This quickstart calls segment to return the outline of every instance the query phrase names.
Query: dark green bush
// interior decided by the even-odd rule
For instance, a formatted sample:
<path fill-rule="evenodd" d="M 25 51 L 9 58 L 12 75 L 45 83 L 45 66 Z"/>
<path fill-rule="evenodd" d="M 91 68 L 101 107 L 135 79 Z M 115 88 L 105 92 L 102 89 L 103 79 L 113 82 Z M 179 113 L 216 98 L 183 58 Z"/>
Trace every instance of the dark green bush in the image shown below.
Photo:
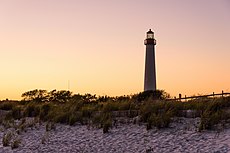
<path fill-rule="evenodd" d="M 58 123 L 69 123 L 69 116 L 72 115 L 68 112 L 59 112 L 59 114 L 57 114 L 57 115 L 54 119 L 55 122 Z"/>
<path fill-rule="evenodd" d="M 19 147 L 21 142 L 22 141 L 18 138 L 14 140 L 13 140 L 11 145 L 11 149 L 15 149 Z"/>
<path fill-rule="evenodd" d="M 56 127 L 54 122 L 47 122 L 46 125 L 46 131 L 56 130 Z"/>
<path fill-rule="evenodd" d="M 103 121 L 103 133 L 108 133 L 110 128 L 112 127 L 112 120 L 110 119 L 106 119 L 108 120 Z"/>
<path fill-rule="evenodd" d="M 77 116 L 72 114 L 71 114 L 69 118 L 69 125 L 71 125 L 71 126 L 75 124 L 77 121 Z"/>
<path fill-rule="evenodd" d="M 13 107 L 12 110 L 12 116 L 14 119 L 18 119 L 22 118 L 22 114 L 23 116 L 22 112 L 22 108 L 20 107 Z"/>
<path fill-rule="evenodd" d="M 108 102 L 104 104 L 103 107 L 103 112 L 119 111 L 117 110 L 119 110 L 119 104 L 116 102 Z"/>
<path fill-rule="evenodd" d="M 127 101 L 122 101 L 118 103 L 119 107 L 119 110 L 130 110 L 131 106 L 131 102 Z"/>
<path fill-rule="evenodd" d="M 175 116 L 185 116 L 186 110 L 197 110 L 197 114 L 201 116 L 200 130 L 206 129 L 210 129 L 221 121 L 226 120 L 230 118 L 226 113 L 230 107 L 230 97 L 210 98 L 207 97 L 195 98 L 186 102 L 182 102 L 174 100 L 168 101 L 169 95 L 162 90 L 144 92 L 131 96 L 110 97 L 106 96 L 98 97 L 95 95 L 88 94 L 82 95 L 79 94 L 73 95 L 68 91 L 58 91 L 54 90 L 50 92 L 43 90 L 35 90 L 24 93 L 23 96 L 24 100 L 19 102 L 5 101 L 0 103 L 0 109 L 8 111 L 1 111 L 7 115 L 1 118 L 8 120 L 19 119 L 22 117 L 38 117 L 40 120 L 45 121 L 63 123 L 73 125 L 77 122 L 83 124 L 92 122 L 98 127 L 103 128 L 103 132 L 107 132 L 112 125 L 113 118 L 111 117 L 112 111 L 122 111 L 121 113 L 113 112 L 113 114 L 128 114 L 127 117 L 133 117 L 140 116 L 140 121 L 147 123 L 147 129 L 151 129 L 152 127 L 163 128 L 168 127 L 171 121 L 171 118 Z"/>
<path fill-rule="evenodd" d="M 152 128 L 152 126 L 156 127 L 160 129 L 161 128 L 165 128 L 169 127 L 169 125 L 171 121 L 171 117 L 173 116 L 173 112 L 169 110 L 166 112 L 162 112 L 158 114 L 152 113 L 151 116 L 150 115 L 147 119 L 147 128 L 146 126 L 147 130 L 148 130 Z"/>
<path fill-rule="evenodd" d="M 140 117 L 141 121 L 146 122 L 148 121 L 149 117 L 153 114 L 158 114 L 159 110 L 160 110 L 158 105 L 155 103 L 149 101 L 149 102 L 146 103 L 141 106 L 140 111 Z"/>
<path fill-rule="evenodd" d="M 44 104 L 40 107 L 40 111 L 39 118 L 42 120 L 47 121 L 48 119 L 48 117 L 47 117 L 49 113 L 50 109 L 51 111 L 52 106 L 49 102 L 48 104 Z"/>
<path fill-rule="evenodd" d="M 165 128 L 169 127 L 169 125 L 171 121 L 172 113 L 168 111 L 169 112 L 167 112 L 163 114 L 161 114 L 157 116 L 156 117 L 153 123 L 153 125 L 157 127 L 158 128 Z"/>
<path fill-rule="evenodd" d="M 6 133 L 5 133 L 2 139 L 2 143 L 4 147 L 9 146 L 12 138 L 13 136 L 14 135 L 10 132 Z"/>
<path fill-rule="evenodd" d="M 102 115 L 98 114 L 97 114 L 92 117 L 92 121 L 93 125 L 94 125 L 98 128 L 101 128 L 102 126 Z"/>
<path fill-rule="evenodd" d="M 133 99 L 135 99 L 140 102 L 145 101 L 149 99 L 154 100 L 162 100 L 166 99 L 170 97 L 168 93 L 167 93 L 163 90 L 154 90 L 156 91 L 149 90 L 151 91 L 146 91 L 142 92 L 135 96 L 133 96 Z"/>
<path fill-rule="evenodd" d="M 229 110 L 229 104 L 228 97 L 220 97 L 222 98 L 213 99 L 209 100 L 211 101 L 206 103 L 206 108 L 203 112 L 201 116 L 201 122 L 199 127 L 199 131 L 206 130 L 214 129 L 213 128 L 214 126 L 218 124 L 222 121 L 224 121 L 224 122 L 230 118 L 229 113 L 224 109 L 228 108 Z"/>
<path fill-rule="evenodd" d="M 83 124 L 84 124 L 84 118 L 83 120 L 84 116 L 83 118 L 83 113 L 79 111 L 71 114 L 70 113 L 69 120 L 69 125 L 73 125 L 77 122 Z"/>
<path fill-rule="evenodd" d="M 199 131 L 204 130 L 208 129 L 207 130 L 213 129 L 214 125 L 218 124 L 220 121 L 224 119 L 224 112 L 219 110 L 220 111 L 211 112 L 213 111 L 207 110 L 202 114 L 201 118 L 201 122 L 199 127 Z"/>
<path fill-rule="evenodd" d="M 3 102 L 1 103 L 0 104 L 0 109 L 3 110 L 12 110 L 12 109 L 15 105 L 15 103 L 11 102 Z"/>
<path fill-rule="evenodd" d="M 103 133 L 107 133 L 112 126 L 112 121 L 111 114 L 109 113 L 105 113 L 101 114 L 101 124 L 103 128 Z"/>
<path fill-rule="evenodd" d="M 107 133 L 112 126 L 112 118 L 110 113 L 106 112 L 102 112 L 102 113 L 94 115 L 92 119 L 92 123 L 95 125 L 97 126 L 95 127 L 102 128 L 103 128 L 103 133 Z"/>
<path fill-rule="evenodd" d="M 26 106 L 26 108 L 24 114 L 26 117 L 35 117 L 39 115 L 40 111 L 40 105 L 32 102 L 30 103 Z"/>
<path fill-rule="evenodd" d="M 84 106 L 86 107 L 82 107 L 81 112 L 82 112 L 82 116 L 87 118 L 91 118 L 92 114 L 94 110 L 94 108 L 89 106 Z"/>

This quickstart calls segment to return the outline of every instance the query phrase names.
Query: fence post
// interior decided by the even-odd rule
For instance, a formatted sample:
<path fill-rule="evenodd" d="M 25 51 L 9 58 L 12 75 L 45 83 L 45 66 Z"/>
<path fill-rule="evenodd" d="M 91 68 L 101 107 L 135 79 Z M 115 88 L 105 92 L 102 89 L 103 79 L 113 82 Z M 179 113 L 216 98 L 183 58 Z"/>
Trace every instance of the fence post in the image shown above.
<path fill-rule="evenodd" d="M 179 99 L 181 102 L 181 99 L 182 95 L 180 93 L 179 95 Z"/>
<path fill-rule="evenodd" d="M 215 95 L 215 94 L 213 91 L 213 99 Z"/>

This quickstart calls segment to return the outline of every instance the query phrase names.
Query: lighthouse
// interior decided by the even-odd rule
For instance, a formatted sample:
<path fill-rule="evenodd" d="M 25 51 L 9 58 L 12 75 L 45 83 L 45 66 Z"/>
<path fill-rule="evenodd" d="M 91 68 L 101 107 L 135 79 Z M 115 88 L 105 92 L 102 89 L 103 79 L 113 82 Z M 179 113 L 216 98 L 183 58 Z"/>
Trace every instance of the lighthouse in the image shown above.
<path fill-rule="evenodd" d="M 155 50 L 156 40 L 154 38 L 154 32 L 150 29 L 147 33 L 146 39 L 145 39 L 144 43 L 146 46 L 145 64 L 145 68 L 144 85 L 144 91 L 155 91 L 156 89 L 156 76 L 155 59 Z"/>

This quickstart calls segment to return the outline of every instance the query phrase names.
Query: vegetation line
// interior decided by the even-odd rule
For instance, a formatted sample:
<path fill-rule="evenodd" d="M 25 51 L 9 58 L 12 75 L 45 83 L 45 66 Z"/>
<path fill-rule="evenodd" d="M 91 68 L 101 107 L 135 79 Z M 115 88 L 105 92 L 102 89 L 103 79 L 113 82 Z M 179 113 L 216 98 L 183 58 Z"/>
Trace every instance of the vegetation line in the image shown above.
<path fill-rule="evenodd" d="M 229 109 L 230 107 L 230 97 L 225 97 L 225 96 L 216 98 L 200 97 L 190 100 L 186 102 L 182 102 L 175 100 L 168 101 L 169 95 L 162 90 L 144 92 L 134 95 L 115 97 L 103 96 L 99 96 L 88 94 L 83 95 L 77 94 L 73 94 L 69 91 L 61 90 L 62 91 L 53 90 L 49 92 L 45 90 L 41 90 L 35 89 L 36 90 L 29 91 L 22 94 L 22 100 L 17 102 L 5 101 L 0 102 L 0 123 L 9 128 L 8 122 L 15 120 L 22 120 L 28 117 L 36 118 L 36 121 L 49 123 L 48 129 L 54 125 L 52 124 L 59 123 L 73 125 L 77 124 L 88 125 L 98 128 L 102 128 L 104 133 L 109 132 L 109 129 L 116 125 L 119 121 L 119 117 L 125 117 L 135 123 L 141 123 L 145 124 L 147 129 L 150 129 L 154 127 L 159 128 L 169 128 L 173 118 L 186 116 L 185 111 L 193 112 L 195 117 L 199 116 L 201 120 L 199 127 L 199 131 L 210 129 L 213 129 L 216 125 L 224 122 L 228 124 L 230 117 Z M 22 125 L 24 126 L 24 121 Z"/>

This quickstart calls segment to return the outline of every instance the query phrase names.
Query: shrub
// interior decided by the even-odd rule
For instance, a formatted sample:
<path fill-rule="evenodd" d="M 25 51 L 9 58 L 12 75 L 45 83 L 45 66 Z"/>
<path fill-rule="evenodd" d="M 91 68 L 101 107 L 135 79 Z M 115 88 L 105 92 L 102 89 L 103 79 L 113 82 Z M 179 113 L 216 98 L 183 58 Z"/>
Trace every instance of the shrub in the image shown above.
<path fill-rule="evenodd" d="M 103 133 L 108 133 L 110 128 L 112 127 L 112 120 L 110 119 L 106 119 L 108 120 L 103 121 Z"/>
<path fill-rule="evenodd" d="M 48 116 L 50 109 L 51 111 L 51 104 L 45 104 L 41 106 L 40 111 L 39 118 L 42 120 L 47 121 L 48 119 L 47 114 Z"/>
<path fill-rule="evenodd" d="M 147 122 L 147 121 L 151 115 L 151 114 L 155 114 L 159 113 L 156 111 L 156 107 L 155 106 L 157 105 L 153 105 L 155 104 L 151 102 L 147 102 L 147 103 L 142 106 L 141 105 L 140 112 L 140 117 L 141 121 L 146 122 Z"/>
<path fill-rule="evenodd" d="M 145 101 L 149 99 L 155 100 L 159 99 L 157 100 L 163 100 L 170 97 L 168 93 L 167 93 L 163 90 L 157 90 L 153 91 L 152 90 L 148 91 L 145 91 L 140 93 L 134 98 L 138 99 L 136 100 L 140 102 L 143 101 Z"/>
<path fill-rule="evenodd" d="M 5 116 L 4 120 L 7 121 L 9 121 L 13 119 L 12 112 L 11 110 L 10 112 L 8 112 Z"/>
<path fill-rule="evenodd" d="M 103 128 L 103 133 L 107 133 L 112 126 L 112 121 L 111 114 L 109 113 L 102 113 L 100 118 L 100 122 Z"/>
<path fill-rule="evenodd" d="M 102 126 L 102 115 L 98 114 L 96 115 L 94 115 L 92 119 L 92 123 L 95 125 L 96 125 L 97 128 L 101 128 Z"/>
<path fill-rule="evenodd" d="M 49 133 L 48 132 L 44 132 L 46 133 L 42 136 L 41 141 L 41 143 L 44 144 L 49 141 Z"/>
<path fill-rule="evenodd" d="M 119 108 L 119 110 L 130 110 L 131 104 L 131 102 L 127 101 L 120 101 L 122 102 L 118 102 Z"/>
<path fill-rule="evenodd" d="M 40 105 L 32 103 L 31 103 L 27 105 L 25 110 L 24 115 L 28 117 L 35 117 L 39 115 L 40 111 Z"/>
<path fill-rule="evenodd" d="M 108 113 L 106 112 L 117 111 L 119 110 L 119 107 L 118 102 L 108 102 L 104 104 L 103 107 L 103 112 Z"/>
<path fill-rule="evenodd" d="M 164 114 L 158 115 L 154 121 L 153 124 L 154 122 L 154 126 L 156 126 L 158 128 L 165 128 L 169 127 L 169 125 L 171 121 L 171 117 L 172 117 L 170 113 L 166 113 Z"/>
<path fill-rule="evenodd" d="M 169 125 L 171 121 L 171 117 L 173 116 L 172 113 L 173 115 L 172 111 L 169 110 L 169 111 L 157 114 L 153 114 L 155 113 L 151 114 L 151 115 L 147 120 L 147 124 L 146 126 L 147 130 L 152 129 L 152 126 L 154 126 L 160 129 L 161 128 L 165 128 L 169 127 Z"/>
<path fill-rule="evenodd" d="M 15 119 L 20 119 L 22 116 L 22 111 L 20 107 L 13 107 L 12 112 L 12 117 Z"/>
<path fill-rule="evenodd" d="M 71 125 L 71 126 L 75 124 L 78 120 L 77 116 L 73 114 L 71 114 L 69 118 L 69 125 Z"/>
<path fill-rule="evenodd" d="M 75 111 L 74 115 L 76 118 L 76 122 L 81 122 L 79 123 L 83 124 L 83 116 L 82 112 L 78 112 L 80 111 L 76 112 Z"/>
<path fill-rule="evenodd" d="M 53 130 L 56 130 L 56 127 L 54 122 L 47 122 L 46 125 L 46 132 Z"/>
<path fill-rule="evenodd" d="M 82 116 L 87 118 L 91 118 L 93 112 L 93 108 L 88 106 L 84 106 L 83 108 L 82 106 L 81 113 L 82 111 Z"/>
<path fill-rule="evenodd" d="M 213 111 L 207 110 L 202 114 L 201 118 L 201 122 L 199 126 L 199 131 L 207 129 L 208 130 L 212 129 L 214 125 L 218 124 L 221 120 L 223 120 L 224 113 L 221 111 L 211 112 Z"/>
<path fill-rule="evenodd" d="M 224 109 L 227 107 L 229 107 L 229 103 L 228 99 L 230 98 L 226 97 L 221 97 L 223 98 L 219 98 L 211 100 L 210 101 L 209 103 L 206 103 L 206 108 L 203 112 L 201 116 L 201 122 L 199 127 L 199 131 L 206 130 L 204 129 L 210 130 L 208 129 L 213 129 L 214 126 L 220 123 L 220 121 L 224 121 L 224 122 L 230 118 L 229 113 Z"/>
<path fill-rule="evenodd" d="M 26 92 L 21 95 L 23 97 L 21 98 L 25 98 L 22 100 L 29 101 L 40 102 L 44 102 L 48 100 L 48 94 L 46 90 L 36 89 L 34 90 L 33 90 Z"/>
<path fill-rule="evenodd" d="M 13 127 L 14 121 L 11 117 L 11 119 L 7 118 L 5 118 L 2 123 L 2 124 L 6 130 L 7 129 Z"/>
<path fill-rule="evenodd" d="M 12 136 L 13 136 L 11 132 L 7 133 L 5 133 L 2 140 L 3 146 L 6 147 L 4 146 L 9 146 L 10 144 L 10 140 L 11 142 Z"/>
<path fill-rule="evenodd" d="M 48 97 L 49 101 L 57 102 L 62 103 L 63 103 L 67 102 L 71 97 L 72 93 L 70 91 L 62 90 L 60 91 L 54 90 L 53 90 L 48 93 L 49 95 L 49 99 Z"/>
<path fill-rule="evenodd" d="M 69 121 L 69 119 L 70 113 L 66 112 L 59 112 L 59 113 L 54 119 L 55 122 L 60 123 L 68 123 Z"/>
<path fill-rule="evenodd" d="M 11 145 L 12 150 L 13 149 L 18 148 L 21 142 L 21 140 L 17 138 L 18 139 L 13 140 L 12 144 Z"/>
<path fill-rule="evenodd" d="M 101 128 L 103 128 L 103 133 L 107 133 L 112 126 L 112 121 L 111 114 L 106 112 L 107 113 L 103 112 L 98 114 L 97 114 L 93 116 L 92 121 L 93 125 L 96 125 L 96 127 Z"/>
<path fill-rule="evenodd" d="M 15 103 L 11 102 L 3 102 L 1 103 L 0 104 L 0 109 L 3 110 L 12 110 L 12 109 L 15 105 Z"/>

